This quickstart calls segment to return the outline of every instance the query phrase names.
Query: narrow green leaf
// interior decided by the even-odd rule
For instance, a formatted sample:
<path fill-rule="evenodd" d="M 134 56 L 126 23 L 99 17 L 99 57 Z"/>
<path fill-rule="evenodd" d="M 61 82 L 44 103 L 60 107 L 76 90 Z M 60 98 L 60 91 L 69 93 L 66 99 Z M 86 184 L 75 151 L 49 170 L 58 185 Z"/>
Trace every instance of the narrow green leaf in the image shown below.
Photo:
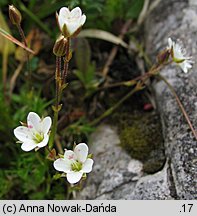
<path fill-rule="evenodd" d="M 82 37 L 95 38 L 107 41 L 113 43 L 117 45 L 120 45 L 124 47 L 125 48 L 129 47 L 128 46 L 128 44 L 123 41 L 123 40 L 109 32 L 97 29 L 85 29 L 87 30 L 82 30 L 78 36 L 78 37 Z"/>

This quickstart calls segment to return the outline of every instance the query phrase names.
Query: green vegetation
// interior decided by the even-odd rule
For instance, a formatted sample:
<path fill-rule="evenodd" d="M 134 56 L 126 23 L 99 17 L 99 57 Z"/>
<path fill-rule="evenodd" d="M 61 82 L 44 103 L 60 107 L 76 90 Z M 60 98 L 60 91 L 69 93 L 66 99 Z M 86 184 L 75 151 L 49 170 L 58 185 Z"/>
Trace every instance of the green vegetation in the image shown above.
<path fill-rule="evenodd" d="M 19 32 L 11 24 L 8 17 L 8 5 L 15 4 L 22 13 L 22 26 L 27 37 L 28 43 L 36 53 L 34 57 L 30 55 L 31 79 L 29 78 L 26 54 L 20 47 L 13 48 L 13 52 L 8 52 L 0 34 L 0 160 L 0 199 L 67 199 L 72 197 L 72 189 L 67 184 L 64 178 L 56 180 L 59 176 L 55 174 L 52 164 L 46 160 L 48 153 L 43 148 L 36 152 L 24 153 L 14 137 L 13 130 L 21 121 L 25 123 L 27 115 L 31 110 L 42 116 L 53 115 L 52 105 L 54 101 L 55 89 L 55 58 L 52 52 L 54 42 L 59 33 L 55 18 L 55 12 L 65 5 L 71 8 L 80 6 L 88 18 L 84 28 L 98 29 L 107 31 L 117 36 L 121 33 L 121 29 L 128 20 L 133 19 L 134 26 L 145 0 L 63 0 L 46 0 L 42 1 L 34 0 L 29 1 L 15 0 L 2 0 L 0 4 L 1 11 L 12 35 L 20 41 Z M 102 74 L 102 70 L 115 43 L 98 39 L 78 38 L 72 41 L 71 48 L 74 53 L 70 63 L 67 85 L 61 101 L 63 105 L 59 115 L 56 145 L 57 152 L 61 152 L 60 143 L 63 148 L 71 149 L 74 142 L 86 142 L 89 136 L 96 126 L 91 123 L 106 110 L 115 104 L 134 87 L 130 84 L 111 89 L 108 85 L 118 82 L 129 80 L 137 76 L 139 70 L 136 63 L 136 52 L 127 53 L 127 43 L 129 43 L 128 31 L 106 76 Z M 122 146 L 128 150 L 132 156 L 144 161 L 144 170 L 150 173 L 160 169 L 164 159 L 155 161 L 151 164 L 152 153 L 155 148 L 160 148 L 163 155 L 161 131 L 158 118 L 153 115 L 145 115 L 141 118 L 132 116 L 132 123 L 126 124 L 121 132 Z M 0 27 L 2 27 L 2 22 L 0 19 Z M 134 33 L 131 38 L 136 37 Z"/>

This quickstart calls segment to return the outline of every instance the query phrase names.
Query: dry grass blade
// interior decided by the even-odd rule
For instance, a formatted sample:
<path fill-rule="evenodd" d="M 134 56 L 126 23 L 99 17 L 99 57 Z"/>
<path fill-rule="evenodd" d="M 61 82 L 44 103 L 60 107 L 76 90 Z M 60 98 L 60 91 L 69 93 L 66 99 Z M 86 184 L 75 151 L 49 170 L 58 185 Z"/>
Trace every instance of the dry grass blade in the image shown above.
<path fill-rule="evenodd" d="M 27 47 L 22 43 L 15 38 L 0 27 L 0 34 L 4 37 L 8 39 L 10 41 L 25 49 L 27 51 L 33 54 L 35 54 L 34 51 Z"/>

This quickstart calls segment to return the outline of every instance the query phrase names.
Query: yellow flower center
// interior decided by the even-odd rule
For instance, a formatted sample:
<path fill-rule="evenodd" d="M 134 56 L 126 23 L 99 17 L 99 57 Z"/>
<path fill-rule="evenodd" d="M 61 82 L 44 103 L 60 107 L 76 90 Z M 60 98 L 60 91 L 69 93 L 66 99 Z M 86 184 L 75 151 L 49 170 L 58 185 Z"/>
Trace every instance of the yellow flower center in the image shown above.
<path fill-rule="evenodd" d="M 42 133 L 35 133 L 33 139 L 37 144 L 43 141 L 44 139 L 44 134 Z"/>
<path fill-rule="evenodd" d="M 71 167 L 72 171 L 77 172 L 81 170 L 82 168 L 82 163 L 81 163 L 77 161 L 75 161 L 75 162 L 71 164 Z"/>

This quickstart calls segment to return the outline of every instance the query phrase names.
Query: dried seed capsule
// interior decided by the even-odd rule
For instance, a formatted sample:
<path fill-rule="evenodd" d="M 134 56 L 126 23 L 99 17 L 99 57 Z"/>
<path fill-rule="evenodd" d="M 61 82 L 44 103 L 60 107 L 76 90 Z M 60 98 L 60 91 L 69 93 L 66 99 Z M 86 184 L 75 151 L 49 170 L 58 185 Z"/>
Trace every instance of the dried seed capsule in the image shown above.
<path fill-rule="evenodd" d="M 20 11 L 14 6 L 13 5 L 9 5 L 9 17 L 13 25 L 20 25 L 22 18 Z"/>
<path fill-rule="evenodd" d="M 68 42 L 66 38 L 62 35 L 56 40 L 54 47 L 53 46 L 53 51 L 54 55 L 55 55 L 59 57 L 64 56 L 66 53 L 67 47 L 66 49 L 67 45 L 67 41 Z"/>

